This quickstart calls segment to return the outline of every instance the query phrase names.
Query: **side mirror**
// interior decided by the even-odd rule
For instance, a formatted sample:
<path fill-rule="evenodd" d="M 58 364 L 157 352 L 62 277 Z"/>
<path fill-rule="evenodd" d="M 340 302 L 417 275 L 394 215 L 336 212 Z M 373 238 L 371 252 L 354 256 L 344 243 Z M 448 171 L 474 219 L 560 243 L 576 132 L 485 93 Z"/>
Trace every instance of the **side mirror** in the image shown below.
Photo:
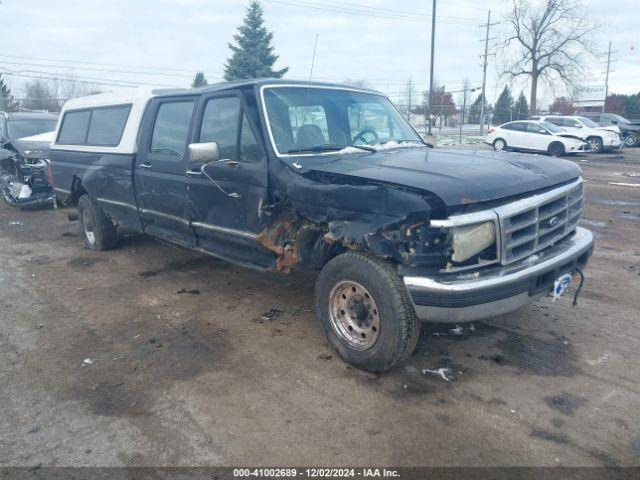
<path fill-rule="evenodd" d="M 616 125 L 618 124 L 618 121 L 615 120 L 611 120 L 611 124 Z"/>
<path fill-rule="evenodd" d="M 205 143 L 195 143 L 189 144 L 188 149 L 191 162 L 195 163 L 204 164 L 217 161 L 220 159 L 220 148 L 218 142 L 207 142 Z"/>
<path fill-rule="evenodd" d="M 546 134 L 548 133 L 545 129 L 541 129 L 537 132 L 540 134 Z"/>
<path fill-rule="evenodd" d="M 576 128 L 582 128 L 584 127 L 580 124 L 577 124 L 573 126 Z"/>

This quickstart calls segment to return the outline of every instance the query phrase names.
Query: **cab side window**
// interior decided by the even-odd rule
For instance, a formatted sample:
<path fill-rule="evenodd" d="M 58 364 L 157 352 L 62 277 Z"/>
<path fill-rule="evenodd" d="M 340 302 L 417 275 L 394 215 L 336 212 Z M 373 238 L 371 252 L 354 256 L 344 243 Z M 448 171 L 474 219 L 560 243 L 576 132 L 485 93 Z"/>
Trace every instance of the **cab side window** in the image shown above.
<path fill-rule="evenodd" d="M 224 97 L 209 100 L 206 105 L 200 132 L 200 142 L 218 142 L 222 159 L 238 160 L 237 150 L 238 134 L 238 129 L 240 117 L 240 100 L 236 97 Z"/>
<path fill-rule="evenodd" d="M 190 123 L 194 105 L 193 100 L 180 100 L 182 101 L 166 102 L 161 104 L 157 113 L 153 129 L 150 149 L 151 153 L 166 155 L 168 158 L 173 157 L 178 160 L 183 158 L 185 152 Z"/>
<path fill-rule="evenodd" d="M 223 97 L 209 100 L 206 105 L 199 136 L 199 142 L 218 142 L 222 159 L 234 160 L 242 162 L 256 163 L 260 161 L 262 157 L 261 150 L 245 113 L 241 111 L 241 105 L 239 97 Z"/>

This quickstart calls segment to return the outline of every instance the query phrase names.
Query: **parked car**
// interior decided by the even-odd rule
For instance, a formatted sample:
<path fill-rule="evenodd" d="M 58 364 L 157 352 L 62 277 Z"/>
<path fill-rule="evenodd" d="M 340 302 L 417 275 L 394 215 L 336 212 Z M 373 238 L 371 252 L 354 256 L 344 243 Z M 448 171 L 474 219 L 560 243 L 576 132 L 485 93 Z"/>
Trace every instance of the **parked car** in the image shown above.
<path fill-rule="evenodd" d="M 584 113 L 583 116 L 593 121 L 602 127 L 607 127 L 617 129 L 627 147 L 635 147 L 640 146 L 640 122 L 633 122 L 619 115 L 611 113 Z"/>
<path fill-rule="evenodd" d="M 65 103 L 51 154 L 55 189 L 76 203 L 87 247 L 103 251 L 117 246 L 116 227 L 124 227 L 255 269 L 283 271 L 301 267 L 319 271 L 315 292 L 315 313 L 328 342 L 344 360 L 369 371 L 388 371 L 412 353 L 419 339 L 420 321 L 461 322 L 490 317 L 512 311 L 553 291 L 557 279 L 585 267 L 593 248 L 593 233 L 578 226 L 584 198 L 580 168 L 574 162 L 515 154 L 507 160 L 497 153 L 433 149 L 420 138 L 386 96 L 374 91 L 338 85 L 278 80 L 253 80 L 192 89 L 150 93 L 97 95 Z"/>
<path fill-rule="evenodd" d="M 601 127 L 590 119 L 582 116 L 572 116 L 544 115 L 542 116 L 532 116 L 533 120 L 541 121 L 551 123 L 564 129 L 589 143 L 589 152 L 598 153 L 605 151 L 616 150 L 623 148 L 624 143 L 618 133 L 610 130 L 605 127 Z"/>
<path fill-rule="evenodd" d="M 514 121 L 489 129 L 484 143 L 492 145 L 497 152 L 505 149 L 547 153 L 553 156 L 562 156 L 566 154 L 574 154 L 588 150 L 589 146 L 584 140 L 551 123 L 534 121 Z"/>
<path fill-rule="evenodd" d="M 56 114 L 23 112 L 13 113 L 0 112 L 0 194 L 5 202 L 13 207 L 28 208 L 39 207 L 55 202 L 55 197 L 49 179 L 49 150 L 58 118 Z"/>

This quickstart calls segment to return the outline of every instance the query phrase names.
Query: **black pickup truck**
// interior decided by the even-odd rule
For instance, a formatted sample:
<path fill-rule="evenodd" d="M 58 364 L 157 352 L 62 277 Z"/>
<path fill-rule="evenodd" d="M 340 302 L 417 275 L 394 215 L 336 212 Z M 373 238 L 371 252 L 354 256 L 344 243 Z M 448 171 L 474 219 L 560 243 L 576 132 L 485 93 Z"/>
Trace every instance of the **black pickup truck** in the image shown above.
<path fill-rule="evenodd" d="M 490 317 L 511 311 L 554 291 L 560 294 L 570 275 L 584 268 L 593 249 L 593 234 L 578 226 L 583 204 L 583 182 L 576 164 L 554 158 L 504 152 L 440 150 L 428 146 L 382 93 L 339 85 L 278 80 L 253 80 L 194 89 L 98 95 L 68 102 L 63 109 L 51 155 L 55 190 L 76 204 L 88 247 L 104 251 L 117 245 L 116 226 L 125 227 L 255 269 L 287 271 L 294 267 L 318 270 L 314 310 L 327 340 L 344 360 L 370 371 L 388 371 L 412 353 L 419 338 L 420 321 L 461 322 Z"/>

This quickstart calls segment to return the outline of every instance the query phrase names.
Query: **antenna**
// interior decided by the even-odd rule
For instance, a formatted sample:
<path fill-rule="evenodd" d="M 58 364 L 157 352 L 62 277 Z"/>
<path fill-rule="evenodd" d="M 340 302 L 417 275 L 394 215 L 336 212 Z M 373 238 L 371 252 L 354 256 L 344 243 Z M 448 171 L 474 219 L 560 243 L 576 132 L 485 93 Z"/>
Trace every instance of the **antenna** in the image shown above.
<path fill-rule="evenodd" d="M 302 121 L 304 125 L 306 119 L 308 103 L 309 95 L 310 91 L 313 72 L 314 68 L 316 54 L 317 44 L 319 35 L 317 32 L 315 39 L 312 59 L 309 77 L 308 86 L 305 98 L 305 107 L 303 110 L 303 117 Z"/>
<path fill-rule="evenodd" d="M 311 82 L 312 78 L 315 61 L 317 45 L 319 34 L 316 34 L 312 59 L 309 78 L 309 87 Z"/>
<path fill-rule="evenodd" d="M 306 108 L 308 105 L 308 99 L 309 93 L 311 86 L 312 77 L 314 68 L 316 53 L 319 34 L 316 34 L 313 52 L 312 60 L 311 64 L 309 77 L 308 86 L 305 99 L 305 108 L 303 111 L 306 116 Z"/>

